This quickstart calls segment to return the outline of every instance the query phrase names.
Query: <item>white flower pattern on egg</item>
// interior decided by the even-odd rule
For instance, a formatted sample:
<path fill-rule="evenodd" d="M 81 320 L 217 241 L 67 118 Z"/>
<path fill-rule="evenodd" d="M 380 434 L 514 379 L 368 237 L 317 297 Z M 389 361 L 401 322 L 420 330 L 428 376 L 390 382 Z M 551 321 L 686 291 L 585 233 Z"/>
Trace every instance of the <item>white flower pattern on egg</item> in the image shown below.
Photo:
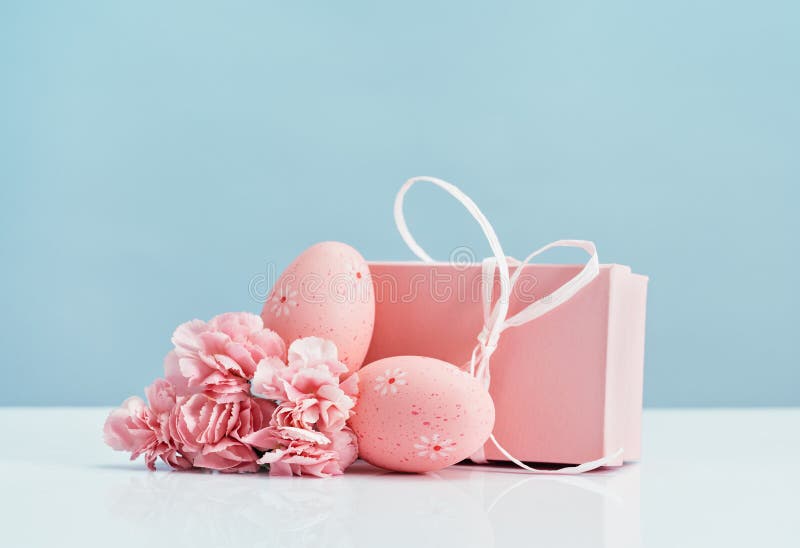
<path fill-rule="evenodd" d="M 297 290 L 292 289 L 290 284 L 284 284 L 286 285 L 275 290 L 270 300 L 271 304 L 270 310 L 276 317 L 280 317 L 282 315 L 287 316 L 291 313 L 291 308 L 297 306 L 297 302 L 295 298 L 298 294 Z"/>
<path fill-rule="evenodd" d="M 419 437 L 420 443 L 413 444 L 417 452 L 417 456 L 432 460 L 436 460 L 441 457 L 443 458 L 453 451 L 456 443 L 449 439 L 441 440 L 439 434 L 433 434 L 430 438 L 424 435 Z"/>
<path fill-rule="evenodd" d="M 384 374 L 375 378 L 373 389 L 382 396 L 389 394 L 397 394 L 399 389 L 398 387 L 408 383 L 404 377 L 406 376 L 406 372 L 400 369 L 391 370 L 387 369 Z"/>

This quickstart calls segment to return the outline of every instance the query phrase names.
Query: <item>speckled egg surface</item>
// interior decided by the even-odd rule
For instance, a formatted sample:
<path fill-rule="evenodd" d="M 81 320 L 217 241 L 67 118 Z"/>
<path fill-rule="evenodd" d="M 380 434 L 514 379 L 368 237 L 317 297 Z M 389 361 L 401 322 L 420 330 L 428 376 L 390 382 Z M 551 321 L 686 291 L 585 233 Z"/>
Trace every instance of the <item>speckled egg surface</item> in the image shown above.
<path fill-rule="evenodd" d="M 265 325 L 283 337 L 288 345 L 297 338 L 315 336 L 332 340 L 337 346 L 339 358 L 351 372 L 359 369 L 363 362 L 371 339 L 374 325 L 375 307 L 373 288 L 367 265 L 362 256 L 354 248 L 339 242 L 323 242 L 314 245 L 306 250 L 281 274 L 267 298 L 261 315 Z"/>
<path fill-rule="evenodd" d="M 450 363 L 433 358 L 413 356 L 399 356 L 382 359 L 367 365 L 359 371 L 359 396 L 350 425 L 358 436 L 359 456 L 371 464 L 394 471 L 413 472 L 425 472 L 438 470 L 467 458 L 482 446 L 492 431 L 495 415 L 492 399 L 480 382 Z"/>

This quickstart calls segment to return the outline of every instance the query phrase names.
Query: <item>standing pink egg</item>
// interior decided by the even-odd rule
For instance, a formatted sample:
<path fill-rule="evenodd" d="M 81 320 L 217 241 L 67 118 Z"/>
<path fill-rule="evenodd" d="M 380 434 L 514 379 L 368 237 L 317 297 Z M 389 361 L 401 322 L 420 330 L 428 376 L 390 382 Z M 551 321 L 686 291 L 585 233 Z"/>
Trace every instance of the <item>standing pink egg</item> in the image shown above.
<path fill-rule="evenodd" d="M 337 345 L 339 359 L 352 371 L 359 369 L 363 362 L 372 336 L 375 312 L 375 304 L 373 288 L 366 262 L 356 250 L 346 244 L 338 242 L 322 242 L 312 246 L 299 255 L 281 275 L 276 282 L 264 305 L 261 316 L 266 327 L 275 331 L 289 343 L 301 337 L 316 336 L 331 340 Z"/>
<path fill-rule="evenodd" d="M 495 415 L 493 401 L 481 383 L 452 364 L 437 359 L 414 356 L 399 356 L 382 359 L 367 365 L 359 373 L 359 399 L 349 423 L 358 436 L 359 456 L 374 465 L 391 470 L 407 472 L 425 472 L 438 470 L 467 458 L 482 446 L 492 431 Z"/>

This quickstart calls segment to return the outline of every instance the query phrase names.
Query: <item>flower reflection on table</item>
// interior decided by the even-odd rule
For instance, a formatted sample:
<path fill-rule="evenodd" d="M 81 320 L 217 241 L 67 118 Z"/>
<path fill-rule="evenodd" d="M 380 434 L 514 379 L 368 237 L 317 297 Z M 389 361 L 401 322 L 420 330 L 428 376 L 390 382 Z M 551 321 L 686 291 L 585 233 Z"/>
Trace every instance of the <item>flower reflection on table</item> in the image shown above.
<path fill-rule="evenodd" d="M 233 545 L 247 547 L 297 546 L 336 547 L 354 546 L 343 520 L 342 511 L 352 506 L 353 493 L 348 484 L 342 482 L 310 481 L 299 478 L 268 478 L 264 476 L 227 475 L 204 472 L 159 472 L 141 473 L 114 486 L 110 491 L 110 511 L 123 527 L 129 527 L 130 534 L 140 537 L 142 544 L 157 546 L 173 543 L 177 545 L 190 545 L 196 542 L 211 546 Z"/>

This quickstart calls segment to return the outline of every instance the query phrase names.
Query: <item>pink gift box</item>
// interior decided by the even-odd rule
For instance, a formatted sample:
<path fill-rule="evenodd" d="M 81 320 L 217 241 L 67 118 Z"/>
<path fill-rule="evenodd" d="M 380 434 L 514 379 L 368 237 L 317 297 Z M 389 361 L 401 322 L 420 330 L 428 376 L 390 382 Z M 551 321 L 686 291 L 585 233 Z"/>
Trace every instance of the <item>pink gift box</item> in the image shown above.
<path fill-rule="evenodd" d="M 647 277 L 633 273 L 627 265 L 601 265 L 599 275 L 571 299 L 539 318 L 504 332 L 491 359 L 491 392 L 496 408 L 495 438 L 517 459 L 528 462 L 578 464 L 623 451 L 610 465 L 618 465 L 640 457 L 640 444 Z M 395 355 L 418 355 L 438 358 L 461 366 L 469 361 L 484 322 L 481 300 L 481 266 L 440 263 L 371 262 L 369 266 L 375 287 L 376 309 L 374 333 L 365 363 Z M 578 273 L 583 265 L 526 265 L 510 300 L 510 315 L 553 292 Z M 488 460 L 507 460 L 490 441 L 484 448 Z M 499 293 L 496 278 L 494 296 Z"/>

